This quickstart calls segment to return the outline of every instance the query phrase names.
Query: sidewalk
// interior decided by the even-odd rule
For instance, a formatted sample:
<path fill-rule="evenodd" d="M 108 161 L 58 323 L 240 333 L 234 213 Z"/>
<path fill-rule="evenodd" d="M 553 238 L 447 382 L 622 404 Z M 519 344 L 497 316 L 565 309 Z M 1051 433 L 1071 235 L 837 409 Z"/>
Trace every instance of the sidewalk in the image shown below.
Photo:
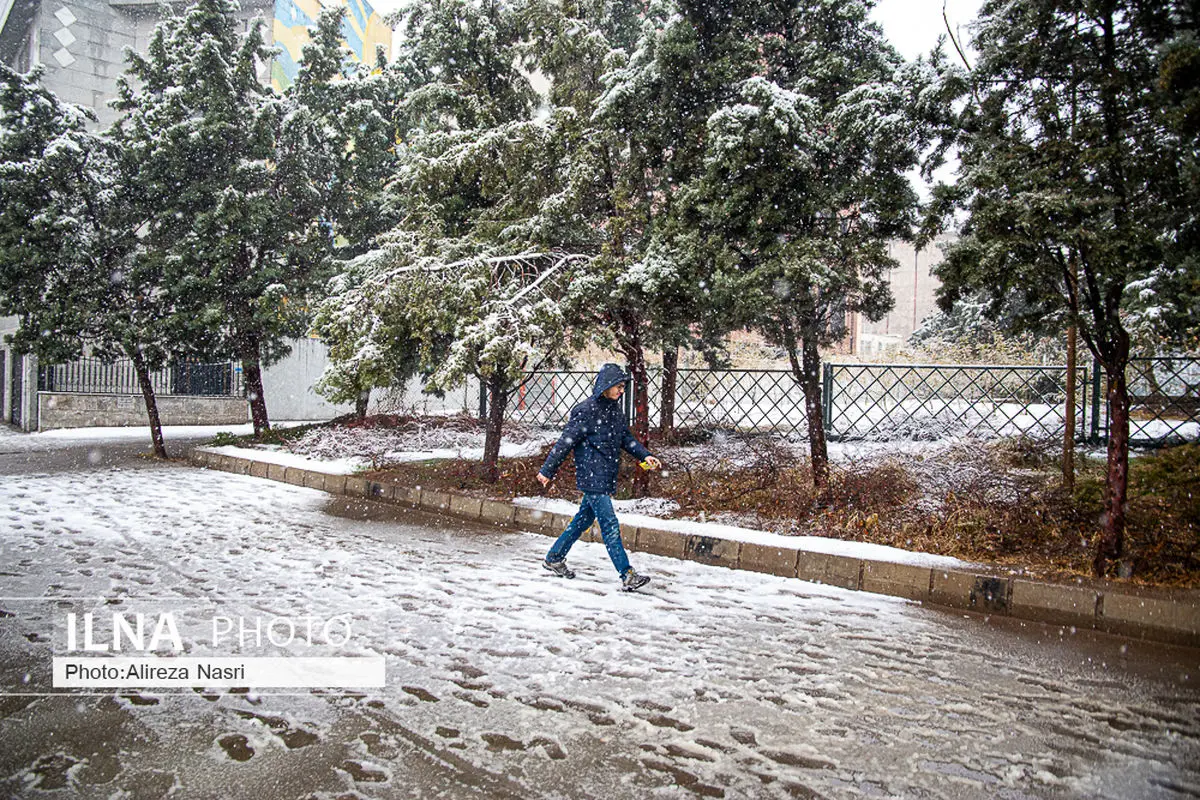
<path fill-rule="evenodd" d="M 622 515 L 622 537 L 629 550 L 904 598 L 933 605 L 1075 628 L 1081 628 L 1200 648 L 1200 591 L 1158 590 L 1113 585 L 1106 582 L 1061 584 L 1021 579 L 942 557 L 913 554 L 914 558 L 862 556 L 823 551 L 812 537 L 798 538 L 717 525 Z M 565 528 L 572 514 L 522 503 L 487 499 L 446 491 L 438 491 L 282 464 L 247 456 L 246 450 L 235 456 L 202 447 L 191 450 L 190 459 L 200 466 L 308 487 L 339 495 L 359 497 L 555 536 Z M 595 526 L 585 534 L 584 541 L 601 541 Z"/>

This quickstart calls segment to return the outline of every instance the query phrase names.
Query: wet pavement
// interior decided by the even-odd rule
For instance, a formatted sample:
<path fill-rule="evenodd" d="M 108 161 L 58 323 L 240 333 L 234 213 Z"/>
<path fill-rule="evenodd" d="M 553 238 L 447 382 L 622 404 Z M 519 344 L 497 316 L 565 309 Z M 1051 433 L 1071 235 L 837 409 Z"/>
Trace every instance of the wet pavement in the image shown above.
<path fill-rule="evenodd" d="M 142 459 L 136 445 L 88 446 L 32 454 L 18 462 L 0 459 L 0 797 L 333 798 L 337 797 L 556 798 L 644 797 L 1133 798 L 1200 797 L 1200 652 L 1009 620 L 984 618 L 819 585 L 634 554 L 634 565 L 656 578 L 644 595 L 621 593 L 602 546 L 582 543 L 571 553 L 577 580 L 554 579 L 537 568 L 550 539 L 344 499 L 278 483 Z M 351 615 L 357 633 L 346 654 L 385 656 L 387 687 L 358 691 L 147 689 L 67 694 L 50 686 L 50 658 L 64 653 L 63 612 L 158 612 L 178 614 L 187 654 L 226 654 L 206 638 L 204 623 L 216 614 L 247 618 Z M 321 643 L 288 651 L 290 655 L 324 654 Z"/>

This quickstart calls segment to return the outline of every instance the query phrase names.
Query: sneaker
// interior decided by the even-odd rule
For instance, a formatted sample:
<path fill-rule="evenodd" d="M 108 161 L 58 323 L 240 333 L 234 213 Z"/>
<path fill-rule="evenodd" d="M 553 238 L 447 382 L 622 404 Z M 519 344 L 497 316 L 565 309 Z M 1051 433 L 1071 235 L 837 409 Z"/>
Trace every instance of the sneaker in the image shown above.
<path fill-rule="evenodd" d="M 545 559 L 542 566 L 549 571 L 560 577 L 571 579 L 575 577 L 575 572 L 567 566 L 565 560 L 554 562 Z"/>
<path fill-rule="evenodd" d="M 633 591 L 649 583 L 650 579 L 649 576 L 639 575 L 631 569 L 622 577 L 622 584 L 625 591 Z"/>

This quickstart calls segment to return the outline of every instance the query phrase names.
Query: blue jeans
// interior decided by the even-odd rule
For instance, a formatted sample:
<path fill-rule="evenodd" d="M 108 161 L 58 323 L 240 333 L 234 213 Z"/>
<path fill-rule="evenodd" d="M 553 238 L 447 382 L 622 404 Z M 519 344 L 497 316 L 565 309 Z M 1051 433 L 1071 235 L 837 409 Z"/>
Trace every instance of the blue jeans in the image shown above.
<path fill-rule="evenodd" d="M 579 510 L 547 554 L 546 562 L 558 562 L 564 560 L 569 550 L 594 521 L 598 520 L 604 543 L 615 568 L 622 577 L 630 570 L 630 564 L 621 539 L 619 524 L 612 505 L 612 498 L 606 494 L 583 493 Z"/>

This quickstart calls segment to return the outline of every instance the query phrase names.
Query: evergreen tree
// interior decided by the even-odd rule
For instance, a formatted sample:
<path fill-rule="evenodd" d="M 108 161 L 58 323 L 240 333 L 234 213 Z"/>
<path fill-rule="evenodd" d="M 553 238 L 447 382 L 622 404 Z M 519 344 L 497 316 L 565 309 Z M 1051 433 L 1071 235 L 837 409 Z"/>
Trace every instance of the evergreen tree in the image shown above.
<path fill-rule="evenodd" d="M 374 68 L 355 62 L 350 51 L 341 44 L 347 9 L 340 7 L 323 10 L 303 52 L 297 77 L 286 93 L 296 112 L 307 116 L 308 143 L 321 174 L 329 177 L 322 188 L 322 219 L 333 237 L 333 254 L 340 271 L 330 282 L 314 314 L 312 329 L 331 349 L 327 370 L 314 388 L 333 403 L 354 402 L 357 417 L 365 417 L 372 388 L 402 384 L 416 372 L 416 343 L 407 332 L 386 329 L 381 323 L 382 317 L 360 292 L 368 274 L 354 259 L 374 248 L 378 237 L 398 222 L 388 203 L 386 187 L 397 167 L 395 126 L 384 53 L 378 53 Z"/>
<path fill-rule="evenodd" d="M 1093 568 L 1101 576 L 1123 553 L 1128 473 L 1129 401 L 1126 373 L 1130 355 L 1130 327 L 1150 321 L 1164 335 L 1178 340 L 1196 327 L 1196 130 L 1188 136 L 1189 107 L 1194 110 L 1194 86 L 1183 87 L 1176 78 L 1187 72 L 1196 19 L 1189 5 L 1170 2 L 1020 0 L 985 3 L 974 44 L 980 55 L 969 77 L 970 100 L 963 118 L 960 194 L 971 213 L 960 238 L 940 268 L 942 306 L 947 307 L 980 288 L 988 291 L 993 311 L 1000 314 L 1015 295 L 1028 311 L 1017 318 L 1025 329 L 1042 330 L 1065 313 L 1105 371 L 1110 412 L 1105 509 Z"/>
<path fill-rule="evenodd" d="M 629 34 L 628 18 L 615 7 L 565 6 L 556 18 L 542 17 L 540 23 L 549 33 L 539 57 L 542 70 L 551 79 L 552 137 L 561 155 L 553 169 L 558 188 L 548 196 L 532 225 L 547 245 L 592 257 L 573 272 L 565 313 L 573 325 L 588 332 L 600 346 L 621 352 L 632 374 L 633 433 L 645 441 L 649 433 L 647 351 L 663 350 L 665 368 L 673 371 L 678 346 L 711 347 L 714 338 L 699 340 L 697 324 L 708 307 L 705 280 L 711 261 L 677 213 L 676 190 L 700 169 L 706 120 L 721 82 L 703 59 L 705 40 L 672 2 L 652 2 L 646 11 L 635 40 Z M 664 376 L 663 421 L 670 427 L 673 381 Z M 634 495 L 645 492 L 647 475 L 635 474 Z"/>
<path fill-rule="evenodd" d="M 554 254 L 529 254 L 521 256 L 474 257 L 454 264 L 438 264 L 436 274 L 419 267 L 406 276 L 409 309 L 416 312 L 425 353 L 439 355 L 437 364 L 426 363 L 432 389 L 441 390 L 460 384 L 468 374 L 480 380 L 488 397 L 483 460 L 484 478 L 493 482 L 499 478 L 498 462 L 504 419 L 511 396 L 529 372 L 548 366 L 560 366 L 568 340 L 560 304 L 561 289 L 556 278 L 563 277 L 570 258 Z"/>
<path fill-rule="evenodd" d="M 847 314 L 858 313 L 878 320 L 893 305 L 886 274 L 897 265 L 887 252 L 889 240 L 910 237 L 918 201 L 905 173 L 919 164 L 939 109 L 937 62 L 905 64 L 869 20 L 867 3 L 809 0 L 779 5 L 748 5 L 731 16 L 740 21 L 723 38 L 730 46 L 714 53 L 734 91 L 708 120 L 705 176 L 689 185 L 686 200 L 696 208 L 706 243 L 718 256 L 714 289 L 718 304 L 743 325 L 753 327 L 787 352 L 794 376 L 805 396 L 814 484 L 822 489 L 829 483 L 821 397 L 820 348 L 844 337 Z M 727 24 L 719 16 L 710 21 L 713 26 Z"/>
<path fill-rule="evenodd" d="M 316 308 L 312 329 L 329 348 L 329 361 L 323 374 L 314 389 L 333 403 L 353 402 L 358 419 L 366 418 L 371 390 L 378 388 L 402 387 L 418 372 L 420 364 L 420 338 L 403 299 L 388 291 L 374 271 L 373 253 L 342 265 L 339 273 L 329 282 L 325 296 Z"/>
<path fill-rule="evenodd" d="M 306 332 L 308 300 L 324 277 L 331 232 L 322 221 L 323 199 L 321 188 L 329 182 L 328 159 L 313 150 L 313 118 L 276 96 L 257 79 L 257 65 L 270 59 L 258 25 L 241 37 L 232 0 L 198 0 L 183 16 L 170 18 L 157 26 L 145 56 L 131 55 L 115 107 L 124 114 L 112 133 L 136 165 L 153 243 L 170 254 L 167 265 L 172 294 L 210 333 L 192 344 L 198 353 L 231 354 L 241 361 L 256 434 L 270 427 L 260 370 L 287 353 L 286 341 Z"/>
<path fill-rule="evenodd" d="M 504 269 L 503 264 L 552 265 L 556 260 L 520 258 L 531 252 L 528 221 L 546 192 L 546 160 L 551 149 L 545 122 L 535 117 L 538 99 L 521 67 L 528 30 L 517 8 L 508 4 L 455 1 L 410 4 L 396 15 L 404 33 L 394 64 L 386 72 L 394 93 L 398 165 L 386 204 L 399 221 L 379 241 L 378 248 L 360 258 L 330 304 L 330 316 L 370 320 L 336 355 L 338 371 L 351 364 L 372 364 L 369 380 L 380 380 L 382 367 L 400 364 L 399 354 L 416 352 L 430 390 L 442 390 L 469 373 L 488 386 L 490 406 L 484 460 L 485 474 L 494 480 L 507 398 L 525 371 L 560 352 L 564 342 L 553 303 L 528 302 L 526 271 Z"/>
<path fill-rule="evenodd" d="M 387 65 L 385 53 L 377 52 L 374 63 L 359 63 L 342 43 L 347 11 L 344 6 L 323 10 L 303 50 L 297 77 L 285 94 L 292 114 L 303 114 L 307 120 L 300 128 L 309 138 L 310 159 L 326 182 L 319 187 L 322 197 L 322 220 L 334 236 L 334 256 L 343 261 L 371 250 L 377 237 L 397 223 L 395 212 L 386 204 L 386 185 L 396 170 L 396 137 L 391 91 L 392 83 L 384 73 Z"/>
<path fill-rule="evenodd" d="M 20 326 L 12 341 L 18 352 L 32 352 L 45 362 L 69 361 L 85 354 L 111 360 L 124 355 L 132 360 L 146 407 L 156 456 L 167 457 L 150 373 L 164 366 L 170 354 L 191 331 L 187 316 L 176 314 L 164 287 L 162 257 L 144 243 L 145 219 L 139 215 L 138 188 L 130 179 L 119 151 L 106 139 L 87 130 L 87 122 L 96 120 L 92 112 L 60 102 L 56 96 L 39 86 L 40 68 L 23 77 L 0 64 L 0 225 L 0 314 L 19 316 Z"/>

